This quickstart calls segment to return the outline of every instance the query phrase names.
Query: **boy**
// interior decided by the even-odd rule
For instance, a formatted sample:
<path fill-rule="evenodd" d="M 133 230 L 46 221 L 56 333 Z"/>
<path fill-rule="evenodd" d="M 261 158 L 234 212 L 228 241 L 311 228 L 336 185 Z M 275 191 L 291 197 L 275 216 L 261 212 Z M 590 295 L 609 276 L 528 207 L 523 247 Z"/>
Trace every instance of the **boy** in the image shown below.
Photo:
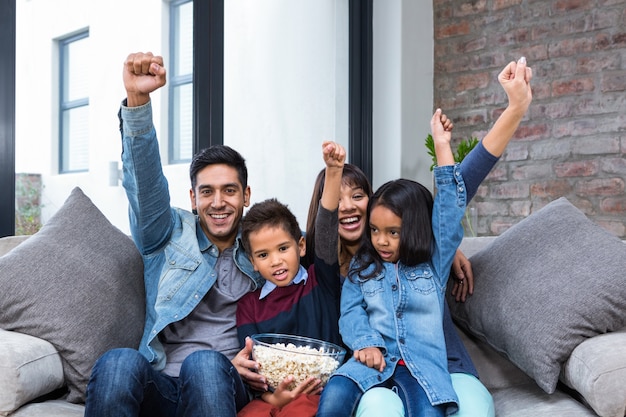
<path fill-rule="evenodd" d="M 323 152 L 327 173 L 325 190 L 321 200 L 321 209 L 316 220 L 318 229 L 314 263 L 306 270 L 299 262 L 306 250 L 305 240 L 295 217 L 288 207 L 274 199 L 265 200 L 252 206 L 242 221 L 242 242 L 253 266 L 266 280 L 263 287 L 245 296 L 239 301 L 237 309 L 237 327 L 240 344 L 244 347 L 246 337 L 256 333 L 280 333 L 304 336 L 327 341 L 340 345 L 342 344 L 338 329 L 339 303 L 341 289 L 336 258 L 337 242 L 337 211 L 345 152 L 344 148 L 333 142 L 324 142 Z M 239 416 L 269 416 L 272 409 L 287 406 L 281 410 L 285 415 L 314 416 L 317 408 L 318 395 L 308 395 L 320 393 L 319 380 L 310 378 L 291 391 L 287 388 L 291 380 L 288 376 L 273 392 L 265 392 L 260 395 L 263 401 L 255 400 L 240 412 Z M 326 259 L 333 259 L 330 264 Z"/>

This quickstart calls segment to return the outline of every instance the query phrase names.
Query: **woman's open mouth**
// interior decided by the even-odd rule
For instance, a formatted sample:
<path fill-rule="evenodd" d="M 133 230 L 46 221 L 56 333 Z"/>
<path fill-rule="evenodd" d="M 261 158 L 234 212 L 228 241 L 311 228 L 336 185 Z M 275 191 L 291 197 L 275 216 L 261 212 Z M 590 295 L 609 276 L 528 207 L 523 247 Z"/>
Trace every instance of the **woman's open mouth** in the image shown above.
<path fill-rule="evenodd" d="M 360 223 L 361 217 L 359 216 L 351 216 L 339 220 L 340 225 L 343 229 L 351 231 L 358 230 L 360 226 L 361 222 Z"/>

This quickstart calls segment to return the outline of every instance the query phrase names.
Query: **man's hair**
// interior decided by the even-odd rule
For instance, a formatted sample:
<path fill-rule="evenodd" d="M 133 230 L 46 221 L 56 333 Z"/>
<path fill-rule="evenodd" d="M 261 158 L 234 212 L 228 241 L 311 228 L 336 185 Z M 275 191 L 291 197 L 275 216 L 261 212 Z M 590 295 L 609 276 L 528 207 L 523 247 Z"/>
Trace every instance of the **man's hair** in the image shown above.
<path fill-rule="evenodd" d="M 247 187 L 248 174 L 245 159 L 238 152 L 226 145 L 213 145 L 201 150 L 195 154 L 191 162 L 189 172 L 190 174 L 191 186 L 194 191 L 197 184 L 197 173 L 208 165 L 223 164 L 235 168 L 238 173 L 238 178 L 244 191 Z"/>
<path fill-rule="evenodd" d="M 302 232 L 294 215 L 287 206 L 273 198 L 254 204 L 247 212 L 242 221 L 242 241 L 244 249 L 249 255 L 251 254 L 250 241 L 250 234 L 258 231 L 265 227 L 277 228 L 279 227 L 291 235 L 297 243 L 302 236 Z"/>

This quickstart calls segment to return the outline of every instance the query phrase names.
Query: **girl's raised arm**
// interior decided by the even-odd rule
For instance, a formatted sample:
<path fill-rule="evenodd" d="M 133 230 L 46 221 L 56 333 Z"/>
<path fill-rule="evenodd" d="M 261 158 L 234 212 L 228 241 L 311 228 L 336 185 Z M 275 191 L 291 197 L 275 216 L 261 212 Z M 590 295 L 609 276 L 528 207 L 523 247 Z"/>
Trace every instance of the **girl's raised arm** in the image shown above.
<path fill-rule="evenodd" d="M 446 115 L 442 113 L 441 109 L 437 109 L 431 119 L 431 130 L 434 142 L 435 151 L 437 166 L 454 165 L 455 162 L 450 143 L 451 143 L 451 133 L 453 125 L 450 119 L 448 119 Z"/>

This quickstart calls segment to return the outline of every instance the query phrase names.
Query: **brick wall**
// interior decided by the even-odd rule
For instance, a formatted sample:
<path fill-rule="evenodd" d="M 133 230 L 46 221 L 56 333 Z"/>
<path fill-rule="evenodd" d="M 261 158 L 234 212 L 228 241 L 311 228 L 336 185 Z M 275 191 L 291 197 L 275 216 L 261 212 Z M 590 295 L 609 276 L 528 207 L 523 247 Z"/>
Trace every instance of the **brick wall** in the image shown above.
<path fill-rule="evenodd" d="M 456 122 L 452 138 L 483 137 L 506 105 L 506 97 L 497 80 L 497 75 L 507 63 L 524 55 L 533 70 L 533 101 L 528 113 L 503 157 L 483 184 L 473 202 L 478 212 L 477 232 L 481 235 L 497 235 L 553 200 L 564 196 L 592 219 L 615 235 L 626 238 L 626 0 L 484 0 L 468 1 L 434 0 L 435 72 L 435 106 L 442 108 Z"/>

